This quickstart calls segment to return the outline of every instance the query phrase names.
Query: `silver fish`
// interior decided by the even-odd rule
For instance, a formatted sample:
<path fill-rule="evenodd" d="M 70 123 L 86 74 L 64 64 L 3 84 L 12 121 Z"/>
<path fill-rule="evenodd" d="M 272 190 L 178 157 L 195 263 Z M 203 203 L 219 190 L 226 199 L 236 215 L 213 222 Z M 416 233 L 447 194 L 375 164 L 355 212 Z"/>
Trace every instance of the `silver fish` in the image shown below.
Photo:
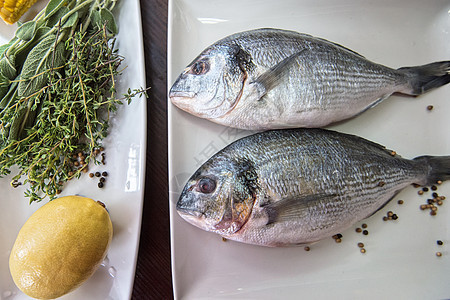
<path fill-rule="evenodd" d="M 168 94 L 174 105 L 196 116 L 224 125 L 237 128 L 254 130 L 293 127 L 321 127 L 353 117 L 372 107 L 394 93 L 403 93 L 409 95 L 419 95 L 450 82 L 450 61 L 438 62 L 422 66 L 401 68 L 396 70 L 372 62 L 355 52 L 342 46 L 323 39 L 291 31 L 276 29 L 258 29 L 235 34 L 218 41 L 204 50 L 182 73 L 176 80 Z"/>
<path fill-rule="evenodd" d="M 228 239 L 246 243 L 267 246 L 284 246 L 311 243 L 344 231 L 357 222 L 372 215 L 386 204 L 401 190 L 410 184 L 431 185 L 440 180 L 450 179 L 450 156 L 423 156 L 412 159 L 404 159 L 383 147 L 375 143 L 356 136 L 320 129 L 285 129 L 262 132 L 241 139 L 227 146 L 212 157 L 197 170 L 187 182 L 176 205 L 179 215 L 188 222 L 204 230 L 214 232 Z"/>

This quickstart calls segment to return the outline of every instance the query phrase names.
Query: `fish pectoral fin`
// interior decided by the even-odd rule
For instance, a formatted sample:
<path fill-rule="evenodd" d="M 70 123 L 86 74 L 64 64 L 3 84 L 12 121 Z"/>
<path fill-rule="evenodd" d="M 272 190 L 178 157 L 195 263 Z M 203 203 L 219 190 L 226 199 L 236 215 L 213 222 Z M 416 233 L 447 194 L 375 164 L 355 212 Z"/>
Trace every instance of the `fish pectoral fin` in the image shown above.
<path fill-rule="evenodd" d="M 308 212 L 308 208 L 313 206 L 320 201 L 324 201 L 328 198 L 336 197 L 336 195 L 316 194 L 318 195 L 309 195 L 301 197 L 297 197 L 287 198 L 268 204 L 262 207 L 267 215 L 268 219 L 267 226 L 276 222 L 284 222 L 292 220 L 297 220 L 303 215 Z"/>
<path fill-rule="evenodd" d="M 257 99 L 262 99 L 267 93 L 281 82 L 283 81 L 285 75 L 287 75 L 291 66 L 293 66 L 299 56 L 303 54 L 307 49 L 303 49 L 299 51 L 284 59 L 280 62 L 272 67 L 264 73 L 262 74 L 252 83 L 257 85 L 257 89 L 259 94 L 259 98 Z"/>

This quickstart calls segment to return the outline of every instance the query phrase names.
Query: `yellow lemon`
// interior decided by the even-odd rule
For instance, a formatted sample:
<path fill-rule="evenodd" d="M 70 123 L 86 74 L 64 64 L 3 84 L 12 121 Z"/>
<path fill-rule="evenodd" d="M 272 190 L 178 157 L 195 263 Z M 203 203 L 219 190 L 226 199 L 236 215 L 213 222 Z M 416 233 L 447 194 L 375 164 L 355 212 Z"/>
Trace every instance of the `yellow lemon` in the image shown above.
<path fill-rule="evenodd" d="M 108 213 L 102 204 L 91 199 L 79 196 L 66 196 L 51 201 L 40 208 L 30 217 L 20 230 L 10 255 L 9 264 L 11 275 L 16 285 L 27 295 L 39 299 L 53 299 L 61 296 L 75 289 L 92 275 L 104 258 L 112 238 L 112 224 Z"/>

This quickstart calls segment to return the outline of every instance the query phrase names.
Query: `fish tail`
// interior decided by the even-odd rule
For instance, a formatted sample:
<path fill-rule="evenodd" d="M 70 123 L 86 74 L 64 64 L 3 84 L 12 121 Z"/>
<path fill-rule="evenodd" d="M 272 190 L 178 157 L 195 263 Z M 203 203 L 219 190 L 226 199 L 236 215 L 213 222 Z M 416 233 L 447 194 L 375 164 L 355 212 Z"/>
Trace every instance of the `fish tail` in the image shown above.
<path fill-rule="evenodd" d="M 450 82 L 450 61 L 443 61 L 439 62 L 436 62 L 420 66 L 398 68 L 400 69 L 397 70 L 405 74 L 408 81 L 408 85 L 406 89 L 400 92 L 407 94 L 416 96 L 425 93 L 430 90 L 440 87 Z"/>
<path fill-rule="evenodd" d="M 427 181 L 425 185 L 431 185 L 435 184 L 439 181 L 444 181 L 450 179 L 450 156 L 422 156 L 414 158 L 414 161 L 418 161 L 422 164 L 428 165 L 428 169 L 429 171 L 426 180 Z"/>

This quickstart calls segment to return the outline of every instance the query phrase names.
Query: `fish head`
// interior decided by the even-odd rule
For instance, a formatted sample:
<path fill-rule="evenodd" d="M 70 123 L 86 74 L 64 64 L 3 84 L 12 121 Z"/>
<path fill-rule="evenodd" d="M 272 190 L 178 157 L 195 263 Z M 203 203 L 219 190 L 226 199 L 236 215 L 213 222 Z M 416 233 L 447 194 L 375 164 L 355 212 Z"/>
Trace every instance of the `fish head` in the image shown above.
<path fill-rule="evenodd" d="M 220 160 L 214 160 L 214 165 L 207 164 L 201 167 L 188 181 L 181 194 L 176 207 L 178 212 L 181 217 L 190 223 L 204 230 L 214 232 L 224 236 L 236 233 L 247 221 L 251 214 L 256 197 L 255 181 L 256 177 L 248 171 L 238 166 L 232 166 Z"/>
<path fill-rule="evenodd" d="M 208 48 L 199 55 L 179 76 L 171 88 L 169 93 L 169 97 L 174 105 L 183 110 L 198 117 L 209 119 L 213 119 L 224 116 L 236 106 L 242 94 L 245 82 L 248 76 L 244 67 L 244 60 L 249 58 L 235 45 L 216 45 Z"/>

